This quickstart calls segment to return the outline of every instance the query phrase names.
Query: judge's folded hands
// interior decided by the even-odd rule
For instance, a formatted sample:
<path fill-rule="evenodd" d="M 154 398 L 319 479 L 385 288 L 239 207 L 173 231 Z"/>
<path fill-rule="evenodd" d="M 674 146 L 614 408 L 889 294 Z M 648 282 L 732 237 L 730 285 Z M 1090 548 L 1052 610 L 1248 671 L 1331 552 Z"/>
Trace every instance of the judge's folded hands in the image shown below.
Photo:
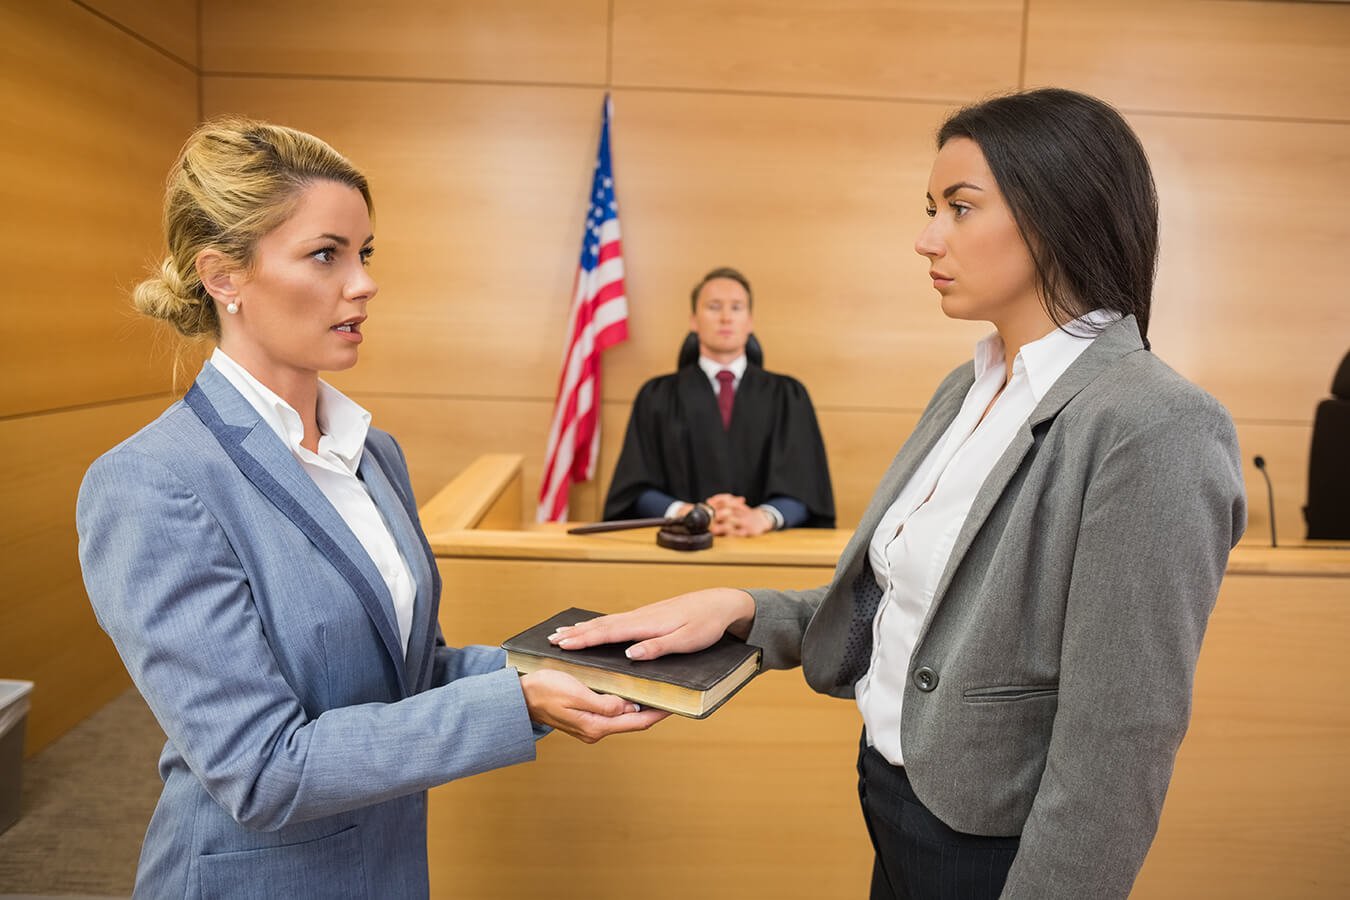
<path fill-rule="evenodd" d="M 744 497 L 721 492 L 708 498 L 705 502 L 713 511 L 713 519 L 709 529 L 714 536 L 756 536 L 772 530 L 774 526 L 773 520 L 763 510 L 748 505 Z"/>
<path fill-rule="evenodd" d="M 728 588 L 713 588 L 680 595 L 624 613 L 609 615 L 559 629 L 548 638 L 550 642 L 566 650 L 576 650 L 607 643 L 636 642 L 625 652 L 630 659 L 654 659 L 670 653 L 688 653 L 706 648 L 721 638 L 725 632 L 743 640 L 749 633 L 755 617 L 755 603 L 746 591 Z"/>
<path fill-rule="evenodd" d="M 611 734 L 645 730 L 669 715 L 666 711 L 651 709 L 643 710 L 637 705 L 620 697 L 595 693 L 569 674 L 545 669 L 522 676 L 520 682 L 531 720 L 564 732 L 588 744 L 594 743 Z"/>

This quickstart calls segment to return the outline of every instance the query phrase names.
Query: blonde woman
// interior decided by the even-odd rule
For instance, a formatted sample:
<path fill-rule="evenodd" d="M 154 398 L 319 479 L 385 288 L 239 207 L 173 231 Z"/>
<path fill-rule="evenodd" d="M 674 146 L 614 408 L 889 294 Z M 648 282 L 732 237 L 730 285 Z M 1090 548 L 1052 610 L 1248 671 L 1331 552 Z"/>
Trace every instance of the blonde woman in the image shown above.
<path fill-rule="evenodd" d="M 436 621 L 441 583 L 419 522 L 403 454 L 391 436 L 370 426 L 370 414 L 318 377 L 356 364 L 377 288 L 367 266 L 374 247 L 367 179 L 325 142 L 292 129 L 232 118 L 206 124 L 189 139 L 170 174 L 164 214 L 170 257 L 135 293 L 136 307 L 187 335 L 212 337 L 217 347 L 183 400 L 94 463 L 82 484 L 77 513 L 82 568 L 93 608 L 168 737 L 159 765 L 165 786 L 144 841 L 135 896 L 397 898 L 427 896 L 426 789 L 438 783 L 533 759 L 535 739 L 552 726 L 591 742 L 608 734 L 646 728 L 664 715 L 592 692 L 558 672 L 517 676 L 497 648 L 445 646 Z"/>

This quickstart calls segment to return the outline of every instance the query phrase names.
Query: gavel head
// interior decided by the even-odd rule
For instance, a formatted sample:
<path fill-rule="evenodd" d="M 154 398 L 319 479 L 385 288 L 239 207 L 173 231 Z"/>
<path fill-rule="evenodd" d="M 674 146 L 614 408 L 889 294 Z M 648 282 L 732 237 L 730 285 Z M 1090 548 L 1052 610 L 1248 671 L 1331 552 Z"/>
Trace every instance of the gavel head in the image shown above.
<path fill-rule="evenodd" d="M 709 531 L 712 519 L 711 511 L 707 505 L 701 503 L 693 505 L 690 511 L 683 516 L 678 524 L 682 528 L 689 534 L 703 534 Z"/>
<path fill-rule="evenodd" d="M 668 549 L 687 551 L 706 549 L 712 545 L 713 537 L 709 530 L 712 519 L 711 510 L 704 504 L 695 504 L 693 508 L 676 522 L 663 526 L 657 533 L 657 544 Z"/>

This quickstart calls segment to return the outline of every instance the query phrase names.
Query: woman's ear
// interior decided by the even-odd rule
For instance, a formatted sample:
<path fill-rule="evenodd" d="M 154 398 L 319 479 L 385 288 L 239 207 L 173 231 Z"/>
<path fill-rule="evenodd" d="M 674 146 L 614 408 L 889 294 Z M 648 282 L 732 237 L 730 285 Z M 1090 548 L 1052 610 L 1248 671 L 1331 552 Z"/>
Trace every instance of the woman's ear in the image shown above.
<path fill-rule="evenodd" d="M 208 294 L 219 303 L 228 304 L 237 302 L 240 273 L 220 251 L 212 249 L 200 251 L 195 260 L 196 272 Z"/>

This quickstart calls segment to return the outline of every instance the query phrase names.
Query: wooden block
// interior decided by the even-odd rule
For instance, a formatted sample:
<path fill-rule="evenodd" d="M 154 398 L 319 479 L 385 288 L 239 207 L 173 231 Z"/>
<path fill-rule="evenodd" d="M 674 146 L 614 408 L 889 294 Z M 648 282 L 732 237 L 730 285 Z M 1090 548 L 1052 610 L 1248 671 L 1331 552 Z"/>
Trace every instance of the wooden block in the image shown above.
<path fill-rule="evenodd" d="M 1130 110 L 1196 113 L 1206 115 L 1271 117 L 1281 119 L 1350 119 L 1350 8 L 1335 3 L 1211 2 L 1204 0 L 1037 0 L 1028 10 L 1025 86 L 1056 85 L 1093 93 Z"/>
<path fill-rule="evenodd" d="M 427 3 L 416 0 L 393 0 L 374 7 L 364 3 L 299 0 L 279 4 L 256 0 L 207 0 L 202 5 L 204 71 L 213 72 L 557 83 L 604 83 L 608 7 L 605 0 L 515 0 L 508 4 L 479 0 L 460 0 L 450 3 Z"/>
<path fill-rule="evenodd" d="M 7 4 L 0 8 L 0 33 L 6 35 L 6 51 L 0 61 L 11 122 L 22 122 L 22 133 L 0 145 L 0 166 L 15 174 L 8 188 L 10 221 L 24 224 L 8 229 L 7 247 L 23 264 L 15 268 L 6 289 L 9 342 L 5 377 L 0 384 L 0 417 L 168 391 L 175 342 L 130 309 L 130 290 L 163 256 L 159 222 L 165 174 L 196 120 L 197 74 L 73 3 Z"/>

